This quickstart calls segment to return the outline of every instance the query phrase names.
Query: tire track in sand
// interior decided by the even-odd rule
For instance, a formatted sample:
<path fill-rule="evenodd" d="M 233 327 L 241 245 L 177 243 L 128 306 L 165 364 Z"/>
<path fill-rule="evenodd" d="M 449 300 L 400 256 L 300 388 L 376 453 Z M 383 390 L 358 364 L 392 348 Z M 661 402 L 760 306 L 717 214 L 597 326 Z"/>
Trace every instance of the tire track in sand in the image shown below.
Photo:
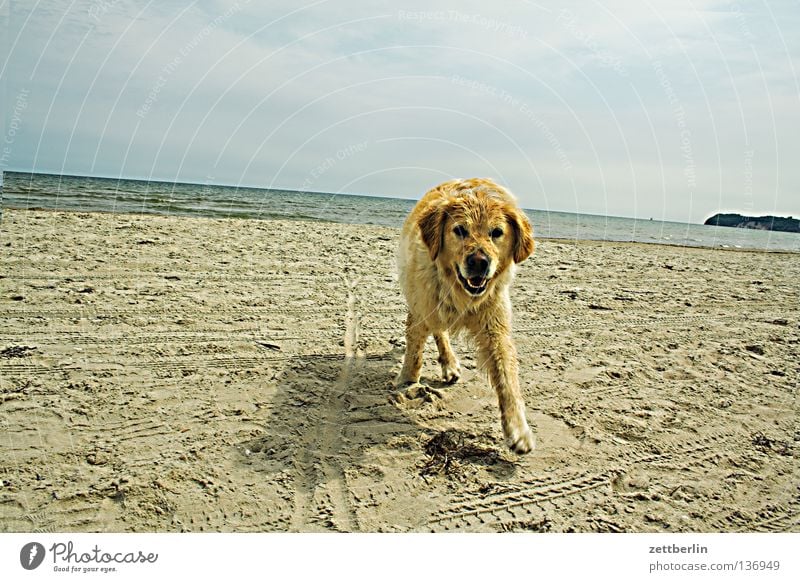
<path fill-rule="evenodd" d="M 548 511 L 565 512 L 574 515 L 577 507 L 589 508 L 614 495 L 614 482 L 632 467 L 645 464 L 671 467 L 670 463 L 676 463 L 675 471 L 686 471 L 696 464 L 706 462 L 705 455 L 716 450 L 733 436 L 730 432 L 712 434 L 700 439 L 694 438 L 663 445 L 659 450 L 643 447 L 622 451 L 614 458 L 609 460 L 610 468 L 604 471 L 559 474 L 546 479 L 527 479 L 510 486 L 497 485 L 493 487 L 461 492 L 452 498 L 449 505 L 430 518 L 428 526 L 432 532 L 454 530 L 485 531 L 504 531 L 517 525 L 536 521 L 546 517 Z"/>
<path fill-rule="evenodd" d="M 352 505 L 344 471 L 338 460 L 343 447 L 342 421 L 348 404 L 349 387 L 365 360 L 364 353 L 359 347 L 360 318 L 356 307 L 358 300 L 356 293 L 358 281 L 347 276 L 345 280 L 347 291 L 344 343 L 345 358 L 338 377 L 323 397 L 320 414 L 301 438 L 295 463 L 296 475 L 295 510 L 292 525 L 293 531 L 313 531 L 319 529 L 342 531 L 359 531 L 359 526 L 355 510 Z"/>

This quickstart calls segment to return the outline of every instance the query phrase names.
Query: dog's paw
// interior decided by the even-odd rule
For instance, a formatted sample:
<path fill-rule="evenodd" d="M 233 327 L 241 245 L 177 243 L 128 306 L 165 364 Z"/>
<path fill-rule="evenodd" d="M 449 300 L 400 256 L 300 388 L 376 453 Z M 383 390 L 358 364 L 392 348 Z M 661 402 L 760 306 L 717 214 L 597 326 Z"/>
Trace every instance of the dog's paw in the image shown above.
<path fill-rule="evenodd" d="M 518 454 L 525 454 L 531 452 L 535 447 L 535 437 L 526 423 L 521 429 L 512 429 L 506 431 L 506 444 L 512 451 Z"/>
<path fill-rule="evenodd" d="M 453 384 L 457 382 L 460 378 L 461 374 L 461 369 L 457 360 L 451 365 L 444 364 L 441 366 L 442 370 L 442 379 L 443 383 L 448 384 Z"/>
<path fill-rule="evenodd" d="M 389 397 L 391 402 L 398 405 L 419 405 L 426 402 L 430 403 L 438 399 L 445 397 L 441 391 L 421 383 L 416 382 L 393 394 Z"/>
<path fill-rule="evenodd" d="M 401 389 L 407 386 L 413 385 L 419 383 L 419 378 L 415 379 L 408 378 L 402 375 L 402 371 L 397 377 L 392 380 L 391 385 L 397 389 Z"/>

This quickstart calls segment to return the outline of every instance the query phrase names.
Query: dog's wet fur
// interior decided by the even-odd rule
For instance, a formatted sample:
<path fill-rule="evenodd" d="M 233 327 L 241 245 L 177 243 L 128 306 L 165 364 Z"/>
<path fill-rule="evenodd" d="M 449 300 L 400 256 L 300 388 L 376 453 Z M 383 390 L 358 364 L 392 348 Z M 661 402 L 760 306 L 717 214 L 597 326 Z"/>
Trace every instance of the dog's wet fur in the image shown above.
<path fill-rule="evenodd" d="M 433 334 L 438 349 L 443 381 L 449 383 L 457 382 L 462 371 L 449 341 L 450 333 L 466 330 L 475 338 L 481 367 L 486 371 L 498 397 L 503 430 L 509 449 L 521 454 L 534 449 L 534 437 L 527 423 L 518 377 L 518 361 L 511 335 L 511 307 L 509 291 L 516 265 L 530 256 L 534 249 L 533 229 L 528 219 L 518 206 L 514 197 L 508 190 L 488 179 L 449 180 L 427 192 L 411 212 L 402 229 L 398 259 L 400 282 L 408 307 L 406 327 L 406 349 L 403 367 L 394 383 L 398 387 L 419 383 L 424 343 Z"/>

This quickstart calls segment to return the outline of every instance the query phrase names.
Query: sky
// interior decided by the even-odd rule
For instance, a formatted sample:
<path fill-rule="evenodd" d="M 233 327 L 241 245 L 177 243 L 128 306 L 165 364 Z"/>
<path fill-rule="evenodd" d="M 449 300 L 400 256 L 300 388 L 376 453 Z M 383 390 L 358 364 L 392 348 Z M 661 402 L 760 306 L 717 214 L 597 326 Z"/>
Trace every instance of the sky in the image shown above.
<path fill-rule="evenodd" d="M 199 0 L 194 2 L 107 0 L 6 0 L 0 9 L 7 47 L 0 77 L 4 93 L 4 139 L 0 169 L 418 198 L 434 185 L 454 177 L 491 177 L 510 188 L 525 208 L 699 223 L 718 211 L 800 216 L 800 10 L 796 1 L 501 1 L 358 2 L 351 0 Z"/>

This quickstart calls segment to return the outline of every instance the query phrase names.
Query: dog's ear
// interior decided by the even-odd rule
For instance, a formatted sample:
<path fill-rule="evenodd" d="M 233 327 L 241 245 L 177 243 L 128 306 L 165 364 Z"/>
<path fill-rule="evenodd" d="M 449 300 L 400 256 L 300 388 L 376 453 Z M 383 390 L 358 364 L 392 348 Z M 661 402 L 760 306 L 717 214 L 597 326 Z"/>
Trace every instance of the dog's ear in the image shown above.
<path fill-rule="evenodd" d="M 509 218 L 515 237 L 513 249 L 513 259 L 515 263 L 520 263 L 533 253 L 535 245 L 533 234 L 533 228 L 529 220 L 522 210 L 515 210 L 509 213 Z"/>
<path fill-rule="evenodd" d="M 443 245 L 443 228 L 446 215 L 444 206 L 440 204 L 433 204 L 419 217 L 418 222 L 422 239 L 429 251 L 431 260 L 435 261 Z"/>

